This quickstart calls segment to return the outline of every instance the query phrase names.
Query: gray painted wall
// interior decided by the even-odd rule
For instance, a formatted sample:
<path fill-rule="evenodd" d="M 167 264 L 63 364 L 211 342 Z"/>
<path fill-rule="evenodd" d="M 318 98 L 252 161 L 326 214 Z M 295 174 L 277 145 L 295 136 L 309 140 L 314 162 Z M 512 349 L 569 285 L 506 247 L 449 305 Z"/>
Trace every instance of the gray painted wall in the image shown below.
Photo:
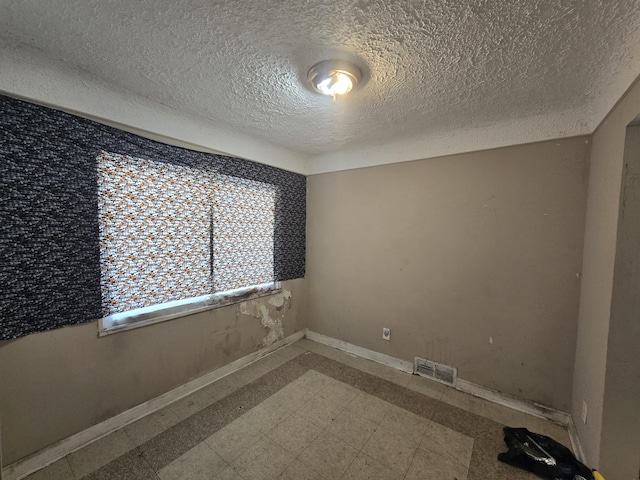
<path fill-rule="evenodd" d="M 567 411 L 571 403 L 587 181 L 589 146 L 588 137 L 574 138 L 377 167 L 312 176 L 308 178 L 307 257 L 308 327 L 314 331 L 408 361 L 417 355 L 458 367 L 461 378 L 513 395 Z M 391 342 L 381 339 L 382 327 L 391 327 Z"/>
<path fill-rule="evenodd" d="M 636 479 L 640 466 L 640 299 L 639 291 L 640 281 L 640 197 L 640 126 L 635 125 L 627 129 L 625 145 L 623 177 L 617 238 L 611 313 L 608 338 L 600 456 L 600 467 L 607 477 L 615 479 Z"/>
<path fill-rule="evenodd" d="M 0 416 L 2 420 L 3 460 L 6 465 L 159 395 L 261 348 L 269 332 L 257 317 L 240 313 L 240 303 L 137 329 L 97 338 L 97 322 L 32 335 L 0 345 Z M 304 279 L 282 282 L 283 289 L 291 292 L 291 297 L 280 312 L 263 297 L 249 302 L 267 306 L 271 319 L 281 319 L 285 337 L 304 329 Z"/>
<path fill-rule="evenodd" d="M 630 429 L 637 431 L 638 366 L 637 305 L 627 289 L 638 281 L 624 266 L 634 259 L 634 226 L 618 224 L 626 127 L 640 111 L 640 85 L 636 84 L 621 100 L 594 134 L 591 148 L 584 137 L 309 177 L 307 279 L 284 283 L 285 288 L 292 291 L 292 302 L 283 319 L 286 336 L 307 326 L 315 331 L 407 360 L 419 355 L 457 366 L 461 377 L 488 387 L 572 412 L 588 462 L 613 478 L 639 458 L 616 449 L 619 441 L 636 439 Z M 98 339 L 95 322 L 0 343 L 0 414 L 5 465 L 256 350 L 268 333 L 258 319 L 240 314 L 236 305 Z M 583 399 L 587 400 L 589 412 L 586 426 L 580 420 Z M 579 314 L 578 307 L 583 227 L 585 232 Z M 381 327 L 392 327 L 392 342 L 381 340 Z M 586 174 L 589 180 L 585 222 Z"/>
<path fill-rule="evenodd" d="M 592 466 L 598 467 L 603 459 L 601 452 L 603 414 L 605 389 L 611 386 L 605 380 L 607 365 L 607 346 L 609 341 L 611 305 L 614 280 L 614 270 L 623 166 L 626 127 L 640 112 L 640 85 L 636 82 L 609 114 L 593 135 L 584 243 L 583 274 L 580 298 L 579 324 L 576 351 L 572 413 L 587 461 Z M 588 412 L 587 424 L 582 424 L 581 415 L 583 398 L 587 402 Z M 607 470 L 602 472 L 607 477 Z"/>

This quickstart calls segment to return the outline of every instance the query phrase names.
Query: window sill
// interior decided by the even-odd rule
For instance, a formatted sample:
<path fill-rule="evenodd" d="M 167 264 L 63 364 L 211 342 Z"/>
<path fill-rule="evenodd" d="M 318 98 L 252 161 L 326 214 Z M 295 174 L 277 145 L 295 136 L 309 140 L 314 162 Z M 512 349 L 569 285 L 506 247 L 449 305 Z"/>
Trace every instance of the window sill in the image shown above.
<path fill-rule="evenodd" d="M 283 292 L 278 282 L 274 282 L 273 287 L 268 289 L 263 289 L 256 292 L 256 287 L 250 287 L 234 293 L 225 292 L 194 298 L 177 306 L 160 306 L 152 311 L 138 314 L 132 313 L 116 320 L 113 317 L 122 317 L 122 313 L 98 319 L 98 336 L 100 337 L 147 326 L 202 312 L 219 308 L 259 298 L 273 295 Z"/>

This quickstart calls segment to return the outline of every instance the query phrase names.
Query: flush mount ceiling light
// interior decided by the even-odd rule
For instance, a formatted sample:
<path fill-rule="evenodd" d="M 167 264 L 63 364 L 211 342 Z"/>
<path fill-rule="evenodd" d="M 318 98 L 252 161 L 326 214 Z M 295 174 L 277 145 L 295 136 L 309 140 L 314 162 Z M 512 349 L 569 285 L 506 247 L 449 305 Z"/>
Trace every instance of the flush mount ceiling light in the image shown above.
<path fill-rule="evenodd" d="M 355 88 L 362 78 L 362 74 L 359 68 L 349 62 L 336 60 L 327 60 L 316 64 L 308 71 L 308 79 L 315 90 L 320 93 L 332 96 L 335 103 L 337 95 L 343 95 Z"/>

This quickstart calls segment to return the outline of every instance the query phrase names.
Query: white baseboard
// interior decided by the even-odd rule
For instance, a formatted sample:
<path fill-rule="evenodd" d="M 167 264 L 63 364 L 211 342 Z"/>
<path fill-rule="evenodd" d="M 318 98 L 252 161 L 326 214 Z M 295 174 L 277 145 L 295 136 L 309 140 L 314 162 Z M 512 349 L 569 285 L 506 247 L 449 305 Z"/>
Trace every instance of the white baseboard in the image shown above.
<path fill-rule="evenodd" d="M 385 365 L 407 373 L 413 373 L 413 364 L 409 362 L 381 353 L 339 340 L 306 329 L 305 334 L 306 338 L 313 341 L 359 356 Z"/>
<path fill-rule="evenodd" d="M 568 428 L 573 450 L 580 461 L 584 461 L 584 455 L 571 414 L 542 405 L 532 403 L 476 384 L 457 377 L 454 388 L 458 390 L 524 413 L 548 420 Z M 413 363 L 403 360 L 323 335 L 306 329 L 305 335 L 308 339 L 388 366 L 409 373 L 413 373 Z M 436 381 L 429 379 L 425 377 L 426 381 Z"/>
<path fill-rule="evenodd" d="M 458 379 L 456 385 L 456 389 L 479 397 L 484 399 L 530 415 L 545 419 L 562 426 L 566 428 L 568 432 L 572 450 L 577 459 L 584 463 L 585 457 L 572 416 L 568 413 L 564 412 L 542 405 L 536 404 L 492 390 L 462 379 Z"/>
<path fill-rule="evenodd" d="M 0 474 L 0 480 L 19 480 L 49 465 L 71 453 L 145 416 L 163 408 L 176 401 L 256 361 L 278 349 L 299 340 L 305 336 L 305 331 L 300 331 L 280 341 L 261 350 L 254 352 L 217 369 L 144 403 L 130 409 L 100 423 L 60 441 L 14 463 L 5 467 Z"/>
<path fill-rule="evenodd" d="M 528 401 L 496 391 L 462 379 L 458 379 L 456 383 L 456 389 L 464 392 L 527 414 L 548 420 L 552 422 L 563 426 L 568 427 L 571 418 L 569 414 L 546 406 L 528 402 Z"/>
<path fill-rule="evenodd" d="M 583 448 L 582 448 L 577 430 L 573 417 L 570 416 L 570 421 L 568 427 L 568 431 L 570 439 L 572 445 L 572 449 L 577 459 L 586 464 L 586 459 Z"/>
<path fill-rule="evenodd" d="M 282 347 L 295 342 L 304 337 L 317 342 L 382 364 L 407 373 L 413 373 L 413 363 L 307 330 L 296 333 L 266 348 L 243 357 L 229 364 L 178 387 L 162 395 L 130 409 L 103 422 L 71 436 L 27 457 L 7 466 L 0 471 L 0 480 L 19 480 L 42 468 L 95 441 L 204 387 L 256 361 Z M 459 390 L 498 404 L 560 424 L 568 428 L 573 450 L 579 460 L 584 461 L 584 455 L 573 419 L 569 414 L 503 394 L 462 379 L 457 379 L 455 388 Z"/>

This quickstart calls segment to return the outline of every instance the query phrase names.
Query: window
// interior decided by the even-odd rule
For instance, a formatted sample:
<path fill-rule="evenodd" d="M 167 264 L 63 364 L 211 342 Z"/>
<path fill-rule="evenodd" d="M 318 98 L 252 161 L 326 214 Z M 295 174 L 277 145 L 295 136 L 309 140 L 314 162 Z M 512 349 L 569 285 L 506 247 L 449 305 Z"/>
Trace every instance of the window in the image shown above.
<path fill-rule="evenodd" d="M 102 303 L 103 317 L 100 328 L 102 334 L 133 325 L 139 326 L 228 303 L 235 297 L 265 293 L 274 288 L 273 239 L 276 186 L 265 183 L 221 174 L 210 168 L 185 166 L 103 152 L 98 157 L 98 189 Z"/>

